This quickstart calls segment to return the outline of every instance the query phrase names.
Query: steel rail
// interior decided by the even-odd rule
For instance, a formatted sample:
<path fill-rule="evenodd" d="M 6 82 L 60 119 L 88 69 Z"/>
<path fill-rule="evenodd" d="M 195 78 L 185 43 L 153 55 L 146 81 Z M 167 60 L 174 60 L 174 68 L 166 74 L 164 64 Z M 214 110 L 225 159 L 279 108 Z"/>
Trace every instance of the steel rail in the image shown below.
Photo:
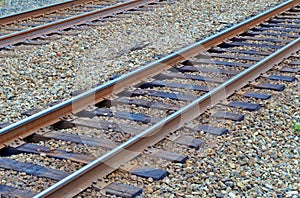
<path fill-rule="evenodd" d="M 37 195 L 36 197 L 67 197 L 75 195 L 81 191 L 80 189 L 85 189 L 94 181 L 105 176 L 125 163 L 129 160 L 137 156 L 148 147 L 158 142 L 165 137 L 168 133 L 173 132 L 183 126 L 183 124 L 199 116 L 207 109 L 213 106 L 222 100 L 233 94 L 237 90 L 248 84 L 248 82 L 255 79 L 286 58 L 292 54 L 300 50 L 300 37 L 294 41 L 242 72 L 211 91 L 207 93 L 188 105 L 182 108 L 173 114 L 165 118 L 136 136 L 125 142 L 116 148 L 110 151 L 101 157 L 45 190 Z"/>
<path fill-rule="evenodd" d="M 79 25 L 96 20 L 102 17 L 106 17 L 110 16 L 126 11 L 139 7 L 153 3 L 159 2 L 159 0 L 131 0 L 124 3 L 120 3 L 90 12 L 81 14 L 79 15 L 70 17 L 35 27 L 16 32 L 6 35 L 0 37 L 0 49 L 8 46 L 23 42 L 23 41 L 36 38 L 59 31 L 67 29 L 77 25 Z"/>
<path fill-rule="evenodd" d="M 72 7 L 82 4 L 87 3 L 93 1 L 91 0 L 69 0 L 71 1 L 67 1 L 59 3 L 52 4 L 42 7 L 35 9 L 28 10 L 23 12 L 9 15 L 7 15 L 0 17 L 0 25 L 5 25 L 30 18 L 31 18 L 47 14 L 54 12 L 58 10 L 66 9 Z"/>
<path fill-rule="evenodd" d="M 62 116 L 78 112 L 86 107 L 97 103 L 113 93 L 118 93 L 128 86 L 133 85 L 149 76 L 153 76 L 170 67 L 175 63 L 186 59 L 202 52 L 210 47 L 219 43 L 226 37 L 225 35 L 231 36 L 239 34 L 251 26 L 253 26 L 273 16 L 271 13 L 278 14 L 298 4 L 300 0 L 294 1 L 291 0 L 248 20 L 232 27 L 228 30 L 225 30 L 216 35 L 210 37 L 178 52 L 172 54 L 143 67 L 142 67 L 127 74 L 97 87 L 77 96 L 38 113 L 16 123 L 14 123 L 0 130 L 0 149 L 11 142 L 28 136 L 34 133 L 39 129 L 50 125 L 60 121 Z"/>

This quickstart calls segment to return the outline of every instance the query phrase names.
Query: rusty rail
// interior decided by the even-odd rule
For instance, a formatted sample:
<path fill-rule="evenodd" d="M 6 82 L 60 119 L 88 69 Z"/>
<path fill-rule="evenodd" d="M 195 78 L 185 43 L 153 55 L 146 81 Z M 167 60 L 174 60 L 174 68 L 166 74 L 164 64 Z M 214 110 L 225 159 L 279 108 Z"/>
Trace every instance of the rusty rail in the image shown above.
<path fill-rule="evenodd" d="M 90 12 L 75 16 L 49 23 L 39 26 L 10 34 L 0 37 L 0 49 L 4 47 L 23 42 L 23 41 L 35 38 L 59 31 L 67 29 L 77 25 L 79 25 L 96 20 L 100 18 L 110 16 L 139 7 L 160 1 L 158 0 L 132 0 L 124 3 L 120 3 L 115 5 L 110 6 Z"/>

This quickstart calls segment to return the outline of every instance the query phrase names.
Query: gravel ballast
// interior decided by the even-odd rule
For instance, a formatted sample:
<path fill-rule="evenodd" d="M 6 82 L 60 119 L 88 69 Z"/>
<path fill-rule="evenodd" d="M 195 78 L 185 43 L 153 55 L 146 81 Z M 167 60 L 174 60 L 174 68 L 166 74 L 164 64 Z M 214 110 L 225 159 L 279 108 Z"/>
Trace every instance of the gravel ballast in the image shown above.
<path fill-rule="evenodd" d="M 194 43 L 196 39 L 203 38 L 218 31 L 231 23 L 236 23 L 248 16 L 281 2 L 277 0 L 271 1 L 212 1 L 181 0 L 174 3 L 162 6 L 152 11 L 145 12 L 141 15 L 136 13 L 130 17 L 127 15 L 114 21 L 105 22 L 103 26 L 94 27 L 90 30 L 83 31 L 77 36 L 65 36 L 61 39 L 42 46 L 23 46 L 17 47 L 12 51 L 1 51 L 0 53 L 13 55 L 13 57 L 0 58 L 0 72 L 2 81 L 0 83 L 0 123 L 7 122 L 14 122 L 23 118 L 20 113 L 32 108 L 46 108 L 47 103 L 58 100 L 65 100 L 70 98 L 70 92 L 78 89 L 89 88 L 95 84 L 107 82 L 112 75 L 126 73 L 148 61 L 152 61 L 179 49 L 189 44 Z"/>
<path fill-rule="evenodd" d="M 41 7 L 47 6 L 48 5 L 66 1 L 68 0 L 1 0 L 0 3 L 0 17 L 7 15 L 15 14 L 21 12 L 28 10 L 35 9 Z"/>

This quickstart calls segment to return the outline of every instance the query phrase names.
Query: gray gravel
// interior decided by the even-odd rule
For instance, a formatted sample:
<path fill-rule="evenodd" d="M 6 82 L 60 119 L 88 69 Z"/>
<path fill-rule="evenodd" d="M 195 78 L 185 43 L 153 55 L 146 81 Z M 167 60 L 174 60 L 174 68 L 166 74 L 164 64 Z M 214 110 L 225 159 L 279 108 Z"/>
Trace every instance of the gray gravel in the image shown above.
<path fill-rule="evenodd" d="M 195 39 L 203 38 L 218 31 L 229 23 L 235 23 L 270 6 L 277 4 L 281 0 L 261 1 L 244 1 L 240 0 L 232 1 L 212 1 L 181 0 L 175 3 L 150 11 L 146 12 L 141 15 L 136 14 L 131 17 L 120 18 L 116 21 L 107 21 L 104 26 L 94 27 L 90 30 L 83 31 L 77 36 L 64 36 L 59 40 L 43 46 L 20 46 L 9 52 L 4 51 L 0 53 L 13 55 L 13 57 L 0 58 L 0 72 L 2 81 L 0 83 L 0 122 L 14 122 L 23 118 L 20 113 L 32 108 L 45 108 L 47 103 L 57 100 L 64 100 L 70 98 L 69 93 L 73 90 L 90 87 L 95 84 L 106 82 L 112 75 L 125 73 L 135 68 L 140 67 L 142 63 L 153 60 L 195 42 Z"/>
<path fill-rule="evenodd" d="M 0 0 L 0 17 L 4 16 L 5 15 L 9 15 L 21 12 L 28 10 L 35 9 L 41 7 L 47 6 L 47 5 L 56 3 L 61 2 L 68 1 L 66 0 Z"/>

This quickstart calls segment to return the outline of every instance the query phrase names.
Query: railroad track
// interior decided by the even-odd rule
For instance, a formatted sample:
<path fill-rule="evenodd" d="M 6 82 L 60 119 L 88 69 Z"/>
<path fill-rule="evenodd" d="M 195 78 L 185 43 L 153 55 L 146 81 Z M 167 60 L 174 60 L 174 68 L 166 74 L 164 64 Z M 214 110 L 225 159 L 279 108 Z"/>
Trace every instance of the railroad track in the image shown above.
<path fill-rule="evenodd" d="M 156 0 L 140 0 L 122 1 L 118 0 L 106 1 L 77 0 L 73 1 L 69 1 L 48 6 L 12 15 L 6 16 L 0 18 L 0 49 L 10 49 L 15 45 L 19 44 L 40 45 L 49 43 L 49 41 L 58 39 L 57 35 L 71 35 L 78 34 L 81 30 L 92 28 L 96 26 L 102 26 L 105 21 L 110 20 L 115 20 L 110 17 L 116 17 L 116 15 L 121 14 L 125 15 L 124 17 L 128 16 L 131 14 L 139 14 L 148 10 L 148 11 L 155 8 L 155 6 L 160 6 L 167 2 Z M 66 31 L 68 30 L 72 30 L 74 32 Z"/>
<path fill-rule="evenodd" d="M 179 163 L 184 163 L 188 157 L 179 152 L 182 145 L 196 149 L 201 148 L 205 143 L 196 133 L 204 132 L 215 135 L 222 135 L 229 131 L 225 128 L 221 128 L 222 120 L 228 120 L 236 122 L 246 119 L 245 112 L 259 110 L 264 101 L 269 99 L 274 91 L 284 91 L 285 83 L 292 82 L 298 80 L 295 76 L 299 74 L 299 33 L 300 29 L 299 20 L 299 1 L 288 1 L 270 10 L 173 54 L 123 76 L 117 78 L 105 84 L 97 86 L 93 89 L 11 125 L 2 128 L 0 132 L 0 145 L 1 151 L 0 168 L 10 171 L 16 171 L 24 174 L 20 175 L 26 184 L 25 175 L 32 175 L 39 178 L 46 178 L 53 185 L 49 188 L 41 187 L 41 192 L 30 192 L 28 186 L 17 190 L 13 187 L 0 184 L 1 193 L 5 195 L 12 194 L 17 196 L 32 195 L 39 197 L 55 197 L 74 196 L 83 191 L 96 181 L 100 182 L 100 189 L 110 194 L 127 197 L 132 197 L 141 193 L 142 189 L 117 183 L 106 183 L 105 177 L 119 168 L 138 176 L 159 180 L 168 175 L 167 171 L 157 167 L 142 167 L 130 161 L 150 157 L 154 159 L 158 158 Z M 21 161 L 14 157 L 25 153 L 46 158 L 57 158 L 64 171 L 35 164 L 33 159 Z M 165 139 L 172 141 L 173 148 L 167 151 L 155 145 Z M 63 163 L 71 163 L 75 162 L 77 171 L 73 171 L 65 167 Z M 235 92 L 245 86 L 249 89 L 245 92 Z M 190 133 L 184 134 L 177 132 L 183 128 Z M 69 152 L 70 147 L 78 148 L 77 152 Z M 228 101 L 223 102 L 229 97 Z"/>

